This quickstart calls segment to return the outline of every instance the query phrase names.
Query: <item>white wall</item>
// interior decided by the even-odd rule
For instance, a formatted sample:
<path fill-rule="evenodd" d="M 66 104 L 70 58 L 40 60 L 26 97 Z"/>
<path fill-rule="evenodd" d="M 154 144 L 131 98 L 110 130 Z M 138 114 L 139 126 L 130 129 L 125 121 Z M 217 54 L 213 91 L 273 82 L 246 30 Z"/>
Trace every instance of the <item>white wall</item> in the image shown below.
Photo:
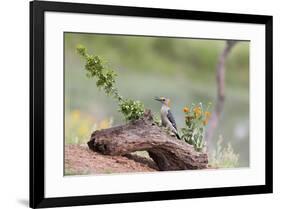
<path fill-rule="evenodd" d="M 28 102 L 29 94 L 29 18 L 28 1 L 20 0 L 2 1 L 0 15 L 1 15 L 0 52 L 0 89 L 1 93 L 0 102 L 0 167 L 0 191 L 1 195 L 0 208 L 26 208 L 28 203 L 28 145 L 29 141 L 28 130 L 28 119 L 29 115 L 28 110 L 29 106 Z M 281 164 L 279 160 L 281 157 L 281 131 L 280 127 L 281 121 L 281 110 L 276 107 L 281 107 L 281 95 L 278 91 L 281 87 L 281 58 L 281 6 L 278 5 L 279 1 L 275 0 L 260 1 L 230 0 L 214 0 L 208 1 L 198 0 L 194 1 L 168 0 L 144 0 L 140 1 L 136 0 L 121 0 L 117 1 L 111 0 L 71 0 L 74 2 L 81 2 L 107 4 L 114 4 L 134 6 L 156 7 L 180 9 L 195 10 L 242 13 L 265 14 L 274 16 L 274 47 L 274 66 L 274 152 L 274 194 L 227 197 L 183 200 L 137 203 L 117 204 L 113 205 L 80 207 L 80 208 L 123 209 L 136 208 L 134 209 L 157 208 L 225 208 L 231 209 L 244 208 L 277 208 L 277 203 L 281 204 Z"/>

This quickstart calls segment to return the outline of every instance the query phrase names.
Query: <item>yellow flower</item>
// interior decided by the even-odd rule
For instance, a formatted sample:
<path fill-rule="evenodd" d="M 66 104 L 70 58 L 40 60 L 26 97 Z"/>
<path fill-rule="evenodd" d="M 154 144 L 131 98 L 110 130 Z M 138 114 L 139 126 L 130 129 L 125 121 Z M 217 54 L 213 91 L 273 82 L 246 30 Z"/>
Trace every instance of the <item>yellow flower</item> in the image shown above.
<path fill-rule="evenodd" d="M 211 113 L 209 112 L 205 112 L 205 115 L 207 119 L 209 119 L 211 115 Z"/>
<path fill-rule="evenodd" d="M 75 110 L 71 112 L 71 119 L 72 121 L 76 121 L 80 119 L 80 111 L 79 110 Z"/>
<path fill-rule="evenodd" d="M 88 135 L 90 131 L 89 127 L 89 123 L 88 125 L 87 122 L 84 122 L 79 126 L 77 131 L 78 131 L 79 136 L 83 137 L 87 135 L 87 133 Z"/>
<path fill-rule="evenodd" d="M 197 118 L 200 117 L 202 112 L 201 113 L 201 108 L 198 106 L 194 108 L 193 111 L 195 114 L 196 119 Z"/>
<path fill-rule="evenodd" d="M 103 119 L 105 120 L 102 120 L 99 126 L 100 129 L 105 129 L 110 127 L 111 125 L 110 126 L 110 121 L 107 119 Z"/>
<path fill-rule="evenodd" d="M 194 112 L 201 111 L 200 107 L 198 106 L 194 107 L 193 110 Z"/>
<path fill-rule="evenodd" d="M 203 122 L 203 124 L 204 126 L 208 124 L 208 119 L 205 119 Z"/>
<path fill-rule="evenodd" d="M 187 113 L 188 111 L 189 113 L 189 108 L 188 107 L 184 107 L 183 112 Z"/>

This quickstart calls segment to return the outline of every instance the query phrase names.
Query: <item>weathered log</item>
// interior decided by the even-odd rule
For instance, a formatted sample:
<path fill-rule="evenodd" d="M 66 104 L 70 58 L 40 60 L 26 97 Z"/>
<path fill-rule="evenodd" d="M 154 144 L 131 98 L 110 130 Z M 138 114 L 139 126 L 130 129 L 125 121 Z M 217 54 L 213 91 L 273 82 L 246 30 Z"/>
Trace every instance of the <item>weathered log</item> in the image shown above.
<path fill-rule="evenodd" d="M 152 159 L 153 159 L 159 168 L 159 169 L 164 171 L 171 170 L 201 169 L 207 168 L 208 161 L 208 157 L 206 153 L 198 152 L 194 150 L 193 146 L 186 143 L 170 135 L 164 130 L 156 125 L 154 122 L 150 111 L 146 111 L 145 115 L 142 118 L 124 125 L 96 131 L 92 133 L 90 141 L 88 143 L 89 148 L 100 153 L 108 155 L 123 155 L 137 151 L 147 151 Z"/>

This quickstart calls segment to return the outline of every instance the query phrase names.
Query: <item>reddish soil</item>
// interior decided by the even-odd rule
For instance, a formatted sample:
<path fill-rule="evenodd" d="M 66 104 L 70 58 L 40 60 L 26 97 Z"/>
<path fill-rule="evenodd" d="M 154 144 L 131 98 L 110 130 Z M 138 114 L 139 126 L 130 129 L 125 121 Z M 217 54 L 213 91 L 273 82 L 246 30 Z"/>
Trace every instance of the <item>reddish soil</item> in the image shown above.
<path fill-rule="evenodd" d="M 133 154 L 128 155 L 124 156 L 113 156 L 103 155 L 99 153 L 91 151 L 86 145 L 65 145 L 65 175 L 75 175 L 98 174 L 120 173 L 129 172 L 150 172 L 157 171 L 157 167 L 154 162 L 150 159 Z"/>

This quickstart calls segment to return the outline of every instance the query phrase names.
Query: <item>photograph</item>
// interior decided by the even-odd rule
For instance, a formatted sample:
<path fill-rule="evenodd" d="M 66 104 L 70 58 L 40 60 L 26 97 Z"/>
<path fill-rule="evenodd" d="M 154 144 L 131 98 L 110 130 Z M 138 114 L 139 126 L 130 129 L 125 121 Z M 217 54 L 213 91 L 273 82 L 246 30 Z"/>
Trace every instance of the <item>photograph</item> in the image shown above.
<path fill-rule="evenodd" d="M 2 169 L 0 181 L 1 189 L 0 209 L 43 208 L 110 209 L 212 209 L 263 209 L 280 208 L 281 202 L 281 151 L 281 116 L 281 81 L 281 47 L 275 47 L 281 44 L 281 14 L 278 1 L 255 1 L 235 0 L 190 1 L 86 0 L 35 0 L 19 1 L 4 1 L 1 5 L 1 64 L 1 137 L 2 141 L 0 154 Z"/>
<path fill-rule="evenodd" d="M 109 175 L 129 173 L 168 172 L 184 172 L 227 169 L 247 169 L 251 166 L 250 151 L 249 80 L 251 40 L 214 39 L 190 37 L 149 36 L 118 34 L 86 33 L 66 31 L 63 35 L 64 83 L 64 176 L 91 175 Z"/>
<path fill-rule="evenodd" d="M 30 165 L 29 198 L 31 207 L 57 207 L 183 199 L 273 193 L 273 62 L 272 58 L 273 42 L 273 19 L 272 15 L 221 12 L 130 6 L 38 1 L 32 1 L 30 5 L 30 127 L 29 161 Z"/>

